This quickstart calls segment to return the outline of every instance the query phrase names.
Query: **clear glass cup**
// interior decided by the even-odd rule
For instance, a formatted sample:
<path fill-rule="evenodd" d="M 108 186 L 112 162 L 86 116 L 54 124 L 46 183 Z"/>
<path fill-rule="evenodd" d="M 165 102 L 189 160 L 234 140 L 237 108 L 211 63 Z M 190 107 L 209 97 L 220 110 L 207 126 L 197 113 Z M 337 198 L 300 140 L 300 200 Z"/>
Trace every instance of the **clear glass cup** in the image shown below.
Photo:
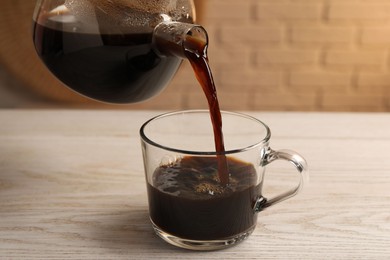
<path fill-rule="evenodd" d="M 226 150 L 223 155 L 228 161 L 229 185 L 221 185 L 218 178 L 218 159 L 222 155 L 215 152 L 213 134 L 209 111 L 205 110 L 189 110 L 169 113 L 152 118 L 143 125 L 140 130 L 145 172 L 148 194 L 150 218 L 155 231 L 162 239 L 171 244 L 183 248 L 195 250 L 213 250 L 226 248 L 246 239 L 255 229 L 258 213 L 266 208 L 296 195 L 302 188 L 308 177 L 307 164 L 304 158 L 294 151 L 286 150 L 272 150 L 269 145 L 271 135 L 269 127 L 257 119 L 245 114 L 222 111 L 223 129 Z M 293 164 L 299 175 L 299 183 L 292 189 L 272 198 L 263 197 L 262 189 L 266 166 L 276 160 L 286 160 Z"/>

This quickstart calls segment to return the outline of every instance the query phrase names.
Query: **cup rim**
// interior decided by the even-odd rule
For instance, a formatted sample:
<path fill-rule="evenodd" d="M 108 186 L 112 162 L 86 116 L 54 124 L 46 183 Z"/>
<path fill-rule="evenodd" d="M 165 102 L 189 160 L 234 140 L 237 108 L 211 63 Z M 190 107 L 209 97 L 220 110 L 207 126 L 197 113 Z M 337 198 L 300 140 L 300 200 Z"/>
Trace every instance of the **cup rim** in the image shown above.
<path fill-rule="evenodd" d="M 264 127 L 266 131 L 265 137 L 260 141 L 242 148 L 227 150 L 223 153 L 214 151 L 191 151 L 167 146 L 159 144 L 147 137 L 144 130 L 150 122 L 166 117 L 174 115 L 182 114 L 201 113 L 205 113 L 209 114 L 209 110 L 205 109 L 192 109 L 190 110 L 180 110 L 163 113 L 153 117 L 143 123 L 139 131 L 142 140 L 147 143 L 153 146 L 169 151 L 183 154 L 192 155 L 223 155 L 234 154 L 245 151 L 250 150 L 258 146 L 261 146 L 269 142 L 271 136 L 271 132 L 269 127 L 265 123 L 258 119 L 250 115 L 244 113 L 221 110 L 222 118 L 224 114 L 242 117 L 256 122 Z"/>

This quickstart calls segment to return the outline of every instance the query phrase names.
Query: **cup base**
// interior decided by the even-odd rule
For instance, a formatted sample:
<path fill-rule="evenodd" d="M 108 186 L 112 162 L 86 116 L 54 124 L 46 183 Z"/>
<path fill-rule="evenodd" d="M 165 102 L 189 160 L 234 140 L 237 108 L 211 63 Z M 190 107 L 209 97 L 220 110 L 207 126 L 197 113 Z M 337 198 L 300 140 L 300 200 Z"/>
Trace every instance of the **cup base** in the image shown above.
<path fill-rule="evenodd" d="M 214 240 L 193 240 L 181 238 L 170 234 L 162 230 L 156 225 L 152 221 L 152 225 L 155 233 L 165 241 L 174 246 L 190 250 L 205 251 L 219 250 L 227 248 L 235 245 L 247 239 L 254 230 L 255 226 L 246 231 L 236 235 L 237 236 L 230 237 L 226 239 Z"/>

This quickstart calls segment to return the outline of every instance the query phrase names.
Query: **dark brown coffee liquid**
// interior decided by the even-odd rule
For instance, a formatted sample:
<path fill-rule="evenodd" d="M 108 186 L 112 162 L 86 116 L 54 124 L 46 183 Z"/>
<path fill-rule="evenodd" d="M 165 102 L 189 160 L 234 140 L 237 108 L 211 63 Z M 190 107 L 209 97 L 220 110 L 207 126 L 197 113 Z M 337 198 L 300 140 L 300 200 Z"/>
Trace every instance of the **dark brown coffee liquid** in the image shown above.
<path fill-rule="evenodd" d="M 48 22 L 49 26 L 44 26 L 37 23 L 33 23 L 33 39 L 37 53 L 51 72 L 60 80 L 72 89 L 88 97 L 105 102 L 116 103 L 132 103 L 145 100 L 158 94 L 170 80 L 181 63 L 181 59 L 177 57 L 163 57 L 156 54 L 152 46 L 152 33 L 134 33 L 112 34 L 84 33 L 62 30 L 62 23 Z"/>
<path fill-rule="evenodd" d="M 253 210 L 253 206 L 256 200 L 261 193 L 261 184 L 257 184 L 257 174 L 253 165 L 230 157 L 225 157 L 230 173 L 230 184 L 224 187 L 220 185 L 218 173 L 218 157 L 184 157 L 171 164 L 158 167 L 155 171 L 151 182 L 147 185 L 151 220 L 162 230 L 176 236 L 187 239 L 200 240 L 226 239 L 241 233 L 251 230 L 256 224 L 256 215 Z"/>
<path fill-rule="evenodd" d="M 188 36 L 185 47 L 185 54 L 193 67 L 196 77 L 200 84 L 207 99 L 214 133 L 215 146 L 218 160 L 218 177 L 222 186 L 229 184 L 229 170 L 225 154 L 224 156 L 225 149 L 222 128 L 222 118 L 216 89 L 208 59 L 207 50 L 207 43 L 200 41 L 194 37 Z"/>

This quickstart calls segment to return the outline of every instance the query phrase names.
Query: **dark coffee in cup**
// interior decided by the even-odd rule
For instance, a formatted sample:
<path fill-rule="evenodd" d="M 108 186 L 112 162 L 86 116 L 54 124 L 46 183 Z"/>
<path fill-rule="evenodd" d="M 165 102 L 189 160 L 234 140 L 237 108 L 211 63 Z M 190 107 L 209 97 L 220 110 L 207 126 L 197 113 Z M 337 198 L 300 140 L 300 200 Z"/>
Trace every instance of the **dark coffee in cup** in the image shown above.
<path fill-rule="evenodd" d="M 269 145 L 271 133 L 267 125 L 248 115 L 226 111 L 222 111 L 227 150 L 223 155 L 227 164 L 229 183 L 223 184 L 220 180 L 219 157 L 220 153 L 213 152 L 212 133 L 209 122 L 209 110 L 188 110 L 166 113 L 155 117 L 144 123 L 140 130 L 141 141 L 148 194 L 150 216 L 155 232 L 165 241 L 175 246 L 193 250 L 213 250 L 222 249 L 232 246 L 248 237 L 255 228 L 259 212 L 296 195 L 301 190 L 307 179 L 306 171 L 307 164 L 303 157 L 291 150 L 273 150 Z M 287 190 L 269 198 L 264 194 L 262 189 L 267 166 L 276 161 L 283 161 L 292 163 L 299 175 L 298 184 Z"/>
<path fill-rule="evenodd" d="M 257 215 L 253 208 L 257 198 L 261 195 L 261 182 L 259 185 L 257 174 L 253 165 L 231 157 L 226 157 L 229 170 L 230 183 L 226 186 L 220 186 L 218 174 L 218 160 L 215 156 L 211 157 L 197 157 L 187 156 L 167 165 L 162 165 L 155 170 L 152 180 L 152 184 L 148 183 L 148 195 L 151 220 L 158 228 L 171 235 L 190 240 L 207 240 L 228 239 L 238 234 L 243 234 L 243 238 L 250 234 L 256 224 Z"/>

